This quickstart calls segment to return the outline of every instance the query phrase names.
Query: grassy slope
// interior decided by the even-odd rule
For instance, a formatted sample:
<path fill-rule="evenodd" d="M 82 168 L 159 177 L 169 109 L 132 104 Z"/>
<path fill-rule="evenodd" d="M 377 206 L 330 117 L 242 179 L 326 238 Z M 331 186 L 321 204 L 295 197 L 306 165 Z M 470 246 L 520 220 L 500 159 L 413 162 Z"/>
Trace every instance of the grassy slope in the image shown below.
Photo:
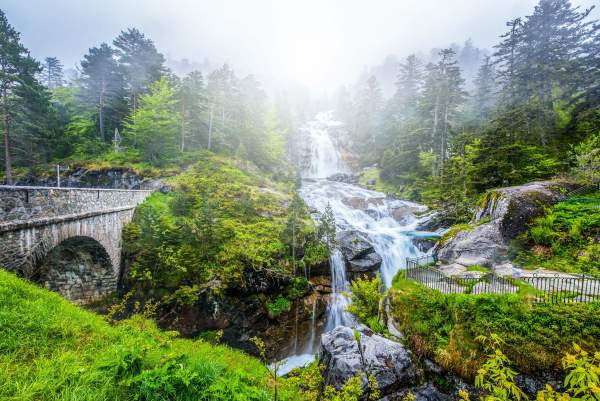
<path fill-rule="evenodd" d="M 268 400 L 270 393 L 266 369 L 258 360 L 223 346 L 214 346 L 204 342 L 175 339 L 173 333 L 160 332 L 150 321 L 137 317 L 112 326 L 99 316 L 76 307 L 58 295 L 32 285 L 0 269 L 0 400 L 152 400 L 156 399 L 187 400 Z"/>
<path fill-rule="evenodd" d="M 546 215 L 534 220 L 525 234 L 515 242 L 515 263 L 526 268 L 544 268 L 569 272 L 584 272 L 600 277 L 600 244 L 598 240 L 600 236 L 600 191 L 588 195 L 576 197 L 559 203 L 548 209 Z"/>
<path fill-rule="evenodd" d="M 412 281 L 403 280 L 398 276 L 390 293 L 393 314 L 401 329 L 418 353 L 430 357 L 443 366 L 471 380 L 485 358 L 484 352 L 474 338 L 480 335 L 497 334 L 506 341 L 503 350 L 521 372 L 538 373 L 552 370 L 560 374 L 560 358 L 575 342 L 590 350 L 600 350 L 600 303 L 554 305 L 532 304 L 527 301 L 527 290 L 518 295 L 445 295 Z"/>

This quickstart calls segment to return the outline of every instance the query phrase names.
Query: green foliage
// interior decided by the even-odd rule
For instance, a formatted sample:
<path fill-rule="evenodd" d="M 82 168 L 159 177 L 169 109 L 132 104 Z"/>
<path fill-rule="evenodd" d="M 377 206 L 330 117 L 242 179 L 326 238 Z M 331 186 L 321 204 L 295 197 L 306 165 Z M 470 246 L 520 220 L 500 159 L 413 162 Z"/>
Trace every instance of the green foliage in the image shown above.
<path fill-rule="evenodd" d="M 574 172 L 576 176 L 585 182 L 593 184 L 598 184 L 600 181 L 600 134 L 596 133 L 574 147 L 573 151 L 575 162 Z"/>
<path fill-rule="evenodd" d="M 269 312 L 270 317 L 274 318 L 285 312 L 289 312 L 291 308 L 291 301 L 284 297 L 280 296 L 273 301 L 267 304 L 267 308 Z"/>
<path fill-rule="evenodd" d="M 567 374 L 564 381 L 565 392 L 558 392 L 547 384 L 544 390 L 537 393 L 536 401 L 594 401 L 600 399 L 600 353 L 590 354 L 574 342 L 573 347 L 575 354 L 567 352 L 562 359 L 562 365 Z M 510 361 L 498 347 L 504 342 L 497 335 L 492 334 L 489 338 L 481 335 L 478 340 L 483 343 L 487 350 L 491 353 L 476 377 L 475 386 L 482 389 L 486 392 L 482 399 L 486 401 L 527 400 L 527 396 L 515 383 L 516 372 L 508 367 Z M 460 399 L 469 400 L 468 394 L 462 394 Z"/>
<path fill-rule="evenodd" d="M 351 288 L 352 292 L 349 294 L 351 303 L 346 309 L 361 321 L 367 324 L 375 331 L 382 332 L 383 327 L 379 322 L 379 308 L 383 297 L 381 293 L 381 281 L 379 276 L 369 279 L 366 275 L 351 282 Z"/>
<path fill-rule="evenodd" d="M 514 366 L 521 372 L 532 374 L 551 371 L 560 372 L 560 355 L 576 342 L 592 350 L 600 350 L 600 321 L 597 317 L 600 310 L 600 303 L 579 303 L 558 305 L 529 303 L 526 294 L 495 295 L 491 294 L 485 295 L 443 294 L 412 281 L 396 278 L 390 297 L 392 313 L 401 330 L 412 344 L 417 354 L 431 357 L 443 366 L 472 380 L 485 361 L 485 351 L 475 339 L 479 336 L 488 336 L 493 332 L 506 343 L 501 347 L 504 354 L 514 362 Z"/>
<path fill-rule="evenodd" d="M 216 279 L 223 288 L 231 284 L 243 285 L 243 272 L 247 269 L 265 274 L 276 273 L 290 274 L 293 270 L 285 256 L 287 245 L 283 240 L 286 227 L 285 217 L 288 188 L 284 185 L 272 182 L 256 171 L 242 171 L 231 161 L 207 153 L 200 156 L 204 159 L 194 165 L 185 173 L 171 179 L 174 191 L 168 194 L 155 193 L 137 208 L 133 224 L 137 227 L 124 237 L 124 247 L 130 268 L 131 285 L 140 289 L 149 288 L 175 290 L 181 286 L 203 286 Z M 313 235 L 314 226 L 309 219 L 297 218 L 297 237 L 305 238 Z M 304 207 L 300 200 L 297 205 Z"/>
<path fill-rule="evenodd" d="M 55 294 L 28 283 L 4 271 L 0 271 L 0 379 L 0 398 L 10 400 L 174 400 L 270 401 L 271 386 L 267 369 L 257 360 L 227 347 L 211 345 L 205 342 L 176 339 L 176 333 L 159 331 L 154 324 L 138 316 L 110 325 L 101 317 L 81 309 Z"/>
<path fill-rule="evenodd" d="M 131 145 L 140 149 L 143 160 L 155 165 L 161 165 L 177 155 L 177 137 L 180 118 L 175 109 L 175 92 L 164 77 L 151 85 L 149 94 L 140 97 L 140 105 L 126 125 L 125 136 Z"/>
<path fill-rule="evenodd" d="M 485 401 L 517 401 L 526 400 L 527 396 L 515 383 L 515 379 L 517 372 L 511 369 L 509 365 L 510 361 L 498 347 L 503 343 L 502 338 L 492 333 L 489 337 L 481 335 L 476 338 L 476 341 L 482 343 L 486 351 L 491 353 L 487 355 L 487 359 L 478 371 L 475 380 L 475 386 L 484 390 L 486 394 L 482 400 Z"/>
<path fill-rule="evenodd" d="M 600 275 L 600 260 L 594 256 L 599 254 L 600 246 L 595 239 L 600 233 L 600 193 L 595 192 L 589 195 L 576 197 L 559 203 L 548 209 L 545 215 L 534 219 L 526 232 L 514 246 L 522 249 L 517 253 L 515 261 L 529 268 L 540 267 L 556 269 L 568 272 L 582 272 L 596 275 Z"/>
<path fill-rule="evenodd" d="M 303 368 L 292 371 L 284 384 L 284 388 L 290 387 L 297 388 L 301 390 L 297 401 L 358 401 L 364 399 L 368 401 L 375 401 L 380 399 L 380 393 L 376 379 L 372 376 L 368 376 L 368 384 L 364 394 L 362 388 L 363 376 L 362 372 L 351 378 L 338 390 L 331 386 L 324 386 L 324 376 L 323 374 L 325 367 L 316 361 Z"/>

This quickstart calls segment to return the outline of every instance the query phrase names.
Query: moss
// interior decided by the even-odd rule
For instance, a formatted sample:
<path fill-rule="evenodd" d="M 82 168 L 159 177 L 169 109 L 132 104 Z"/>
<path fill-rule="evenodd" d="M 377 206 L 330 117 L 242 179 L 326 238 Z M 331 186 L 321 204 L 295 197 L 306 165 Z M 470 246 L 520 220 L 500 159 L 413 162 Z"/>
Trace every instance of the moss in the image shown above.
<path fill-rule="evenodd" d="M 470 231 L 474 229 L 475 225 L 467 223 L 462 223 L 464 224 L 458 224 L 454 225 L 447 230 L 442 236 L 440 240 L 440 245 L 443 245 L 447 243 L 453 238 L 460 232 L 465 231 Z"/>

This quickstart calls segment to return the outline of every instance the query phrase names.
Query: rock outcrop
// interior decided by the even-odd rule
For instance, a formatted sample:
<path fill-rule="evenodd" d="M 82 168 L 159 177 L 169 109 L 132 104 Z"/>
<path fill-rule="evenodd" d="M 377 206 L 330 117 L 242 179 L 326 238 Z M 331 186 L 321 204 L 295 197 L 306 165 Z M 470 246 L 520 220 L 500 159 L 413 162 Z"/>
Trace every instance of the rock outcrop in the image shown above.
<path fill-rule="evenodd" d="M 380 255 L 376 253 L 372 245 L 364 237 L 361 233 L 357 231 L 350 230 L 340 232 L 337 236 L 337 240 L 346 262 L 347 270 L 351 273 L 357 274 L 374 272 L 378 270 L 382 263 L 382 259 Z"/>
<path fill-rule="evenodd" d="M 361 373 L 363 380 L 363 388 L 367 388 L 369 375 L 376 379 L 382 395 L 388 395 L 415 384 L 421 374 L 420 370 L 413 364 L 410 352 L 399 343 L 387 339 L 373 332 L 364 326 L 354 329 L 349 327 L 342 326 L 322 335 L 320 361 L 325 367 L 325 384 L 340 389 L 348 379 Z"/>
<path fill-rule="evenodd" d="M 504 263 L 507 259 L 508 243 L 527 230 L 527 224 L 537 217 L 543 214 L 545 208 L 565 199 L 565 193 L 577 187 L 573 183 L 557 181 L 543 181 L 489 191 L 480 203 L 469 229 L 461 231 L 438 247 L 437 252 L 438 258 L 446 263 L 458 263 L 465 266 L 474 265 L 493 266 Z"/>
<path fill-rule="evenodd" d="M 404 390 L 387 396 L 378 401 L 402 401 L 406 400 L 408 395 L 411 394 L 413 395 L 415 401 L 449 401 L 453 398 L 447 395 L 442 393 L 438 390 L 430 383 L 426 383 L 420 386 Z"/>

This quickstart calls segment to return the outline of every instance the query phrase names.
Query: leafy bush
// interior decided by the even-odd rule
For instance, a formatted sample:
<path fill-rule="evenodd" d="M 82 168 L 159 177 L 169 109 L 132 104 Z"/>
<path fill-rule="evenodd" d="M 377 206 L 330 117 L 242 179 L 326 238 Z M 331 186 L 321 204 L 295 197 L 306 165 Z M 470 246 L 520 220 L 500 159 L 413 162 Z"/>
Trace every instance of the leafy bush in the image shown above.
<path fill-rule="evenodd" d="M 267 308 L 269 312 L 270 317 L 274 318 L 278 316 L 283 313 L 287 312 L 291 310 L 291 301 L 285 297 L 279 296 L 274 301 L 267 304 Z"/>
<path fill-rule="evenodd" d="M 379 323 L 379 309 L 382 298 L 381 289 L 381 281 L 379 276 L 369 280 L 368 276 L 364 276 L 352 281 L 351 286 L 352 291 L 350 295 L 351 304 L 347 307 L 348 311 L 358 318 L 361 321 L 369 325 L 374 331 L 381 332 L 383 327 Z"/>
<path fill-rule="evenodd" d="M 586 182 L 594 184 L 600 182 L 600 134 L 596 134 L 591 136 L 587 139 L 574 147 L 573 152 L 576 164 L 574 171 L 577 177 Z"/>

